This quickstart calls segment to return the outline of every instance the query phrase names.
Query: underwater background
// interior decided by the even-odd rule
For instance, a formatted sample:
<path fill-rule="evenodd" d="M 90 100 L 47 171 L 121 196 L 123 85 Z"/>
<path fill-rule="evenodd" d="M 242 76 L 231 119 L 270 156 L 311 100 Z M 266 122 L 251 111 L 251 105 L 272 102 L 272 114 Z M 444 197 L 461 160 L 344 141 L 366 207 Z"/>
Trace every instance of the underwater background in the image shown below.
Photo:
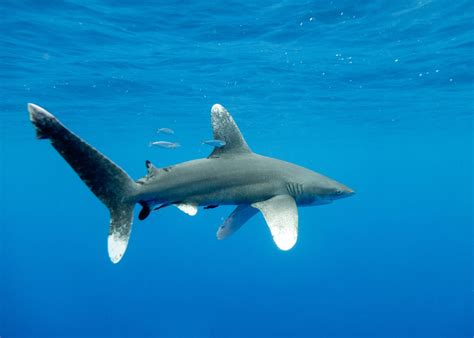
<path fill-rule="evenodd" d="M 473 333 L 473 230 L 474 2 L 470 0 L 334 1 L 178 1 L 0 1 L 0 337 L 344 337 L 471 337 Z M 201 141 L 211 138 L 210 107 L 219 102 L 231 112 L 251 148 L 258 153 L 300 164 L 337 180 L 358 191 L 355 196 L 326 205 L 299 209 L 299 240 L 289 253 L 277 250 L 261 214 L 253 218 L 231 238 L 218 242 L 214 233 L 233 207 L 202 210 L 193 218 L 174 208 L 164 208 L 143 221 L 135 220 L 128 250 L 119 265 L 111 264 L 107 252 L 109 213 L 47 141 L 37 141 L 25 107 L 31 101 L 51 111 L 69 128 L 105 154 L 136 179 L 145 174 L 145 159 L 160 167 L 209 155 L 212 149 Z M 182 147 L 175 149 L 148 147 L 149 141 L 178 141 Z M 173 128 L 175 135 L 156 134 L 157 128 Z"/>

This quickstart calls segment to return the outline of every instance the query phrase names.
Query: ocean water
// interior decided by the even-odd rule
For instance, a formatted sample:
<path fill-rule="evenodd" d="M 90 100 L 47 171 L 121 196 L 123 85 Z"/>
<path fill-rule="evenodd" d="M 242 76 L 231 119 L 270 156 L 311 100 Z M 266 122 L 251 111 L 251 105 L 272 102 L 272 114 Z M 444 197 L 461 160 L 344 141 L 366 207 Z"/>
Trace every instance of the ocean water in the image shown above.
<path fill-rule="evenodd" d="M 181 1 L 2 1 L 0 10 L 0 337 L 467 337 L 473 336 L 473 231 L 474 2 L 470 0 L 334 1 Z M 358 191 L 355 196 L 326 205 L 299 209 L 299 241 L 289 253 L 277 250 L 261 214 L 254 217 L 229 239 L 217 241 L 214 233 L 233 208 L 223 206 L 189 217 L 175 208 L 164 208 L 144 221 L 135 220 L 128 250 L 119 265 L 110 263 L 107 253 L 109 212 L 46 141 L 37 141 L 25 107 L 29 101 L 45 107 L 76 133 L 95 146 L 135 178 L 145 175 L 145 159 L 161 167 L 209 155 L 211 148 L 200 141 L 211 138 L 210 107 L 219 102 L 231 112 L 251 148 L 258 153 L 297 163 L 333 178 Z M 176 149 L 149 148 L 149 141 L 177 141 L 183 146 Z M 175 135 L 156 135 L 157 128 L 173 128 Z"/>

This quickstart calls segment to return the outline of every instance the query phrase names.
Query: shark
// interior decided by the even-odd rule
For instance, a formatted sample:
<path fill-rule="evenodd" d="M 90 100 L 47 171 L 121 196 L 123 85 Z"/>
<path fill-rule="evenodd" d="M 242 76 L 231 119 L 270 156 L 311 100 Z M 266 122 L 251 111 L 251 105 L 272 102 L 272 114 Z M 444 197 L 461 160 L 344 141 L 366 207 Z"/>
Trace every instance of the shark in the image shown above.
<path fill-rule="evenodd" d="M 147 160 L 145 164 L 147 174 L 135 181 L 120 167 L 92 146 L 71 131 L 52 114 L 40 106 L 30 103 L 27 106 L 30 119 L 35 128 L 37 139 L 49 139 L 52 145 L 73 169 L 92 192 L 110 211 L 110 221 L 108 239 L 108 253 L 111 261 L 116 264 L 123 258 L 129 242 L 136 203 L 142 207 L 137 219 L 145 220 L 151 212 L 169 206 L 174 206 L 188 215 L 195 216 L 200 207 L 211 209 L 221 205 L 236 205 L 234 209 L 217 230 L 217 239 L 221 240 L 229 237 L 242 227 L 249 219 L 259 212 L 263 215 L 276 246 L 283 251 L 290 250 L 296 244 L 298 236 L 298 207 L 327 204 L 339 199 L 354 195 L 354 190 L 330 178 L 311 170 L 295 164 L 257 154 L 251 150 L 230 113 L 220 104 L 213 105 L 211 109 L 211 122 L 213 133 L 213 139 L 222 141 L 223 146 L 214 148 L 208 157 L 189 161 L 161 168 L 157 167 Z"/>

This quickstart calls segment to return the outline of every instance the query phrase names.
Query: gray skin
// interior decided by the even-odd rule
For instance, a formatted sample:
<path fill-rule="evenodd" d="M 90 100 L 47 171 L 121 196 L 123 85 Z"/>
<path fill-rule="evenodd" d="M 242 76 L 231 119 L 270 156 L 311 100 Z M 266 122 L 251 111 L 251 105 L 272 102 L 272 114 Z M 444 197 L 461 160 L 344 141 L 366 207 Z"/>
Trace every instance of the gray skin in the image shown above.
<path fill-rule="evenodd" d="M 108 241 L 109 256 L 113 263 L 119 262 L 126 250 L 130 236 L 135 203 L 139 203 L 143 206 L 138 218 L 142 221 L 149 215 L 153 207 L 157 205 L 161 207 L 175 204 L 183 211 L 191 215 L 197 213 L 197 206 L 238 205 L 234 211 L 220 227 L 217 234 L 218 239 L 226 238 L 238 229 L 259 210 L 264 215 L 275 242 L 280 249 L 289 250 L 296 243 L 298 220 L 296 205 L 302 206 L 324 204 L 354 194 L 353 190 L 335 181 L 308 169 L 283 161 L 255 154 L 251 151 L 230 114 L 218 103 L 211 108 L 211 123 L 215 140 L 220 140 L 225 145 L 214 149 L 208 158 L 191 161 L 164 168 L 156 168 L 147 160 L 147 175 L 134 182 L 128 174 L 96 149 L 68 129 L 53 115 L 43 108 L 33 104 L 28 104 L 29 117 L 35 128 L 37 139 L 49 139 L 52 145 L 74 170 L 95 195 L 107 206 L 110 212 L 110 221 Z"/>
<path fill-rule="evenodd" d="M 181 163 L 163 170 L 156 170 L 154 175 L 143 177 L 137 181 L 141 186 L 133 197 L 134 201 L 140 201 L 152 206 L 163 203 L 195 203 L 200 206 L 211 205 L 225 205 L 250 204 L 268 199 L 277 195 L 291 195 L 299 206 L 324 204 L 329 203 L 333 200 L 353 195 L 354 191 L 346 186 L 320 174 L 300 166 L 291 163 L 252 153 L 245 153 L 222 158 L 205 158 Z"/>

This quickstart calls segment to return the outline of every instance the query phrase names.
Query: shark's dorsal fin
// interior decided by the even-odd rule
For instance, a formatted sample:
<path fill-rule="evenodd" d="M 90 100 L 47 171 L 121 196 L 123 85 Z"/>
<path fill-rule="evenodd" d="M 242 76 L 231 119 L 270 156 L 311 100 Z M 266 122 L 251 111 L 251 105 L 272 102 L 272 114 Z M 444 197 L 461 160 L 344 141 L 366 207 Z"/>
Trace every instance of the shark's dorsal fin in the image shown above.
<path fill-rule="evenodd" d="M 152 164 L 149 160 L 146 160 L 145 165 L 147 170 L 147 174 L 143 177 L 137 180 L 136 182 L 140 184 L 144 184 L 159 175 L 160 171 L 160 169 L 159 169 Z"/>
<path fill-rule="evenodd" d="M 160 170 L 151 163 L 151 161 L 147 160 L 146 160 L 145 165 L 147 169 L 147 175 L 151 177 L 151 176 L 155 176 L 159 171 Z"/>
<path fill-rule="evenodd" d="M 220 140 L 225 142 L 224 146 L 214 149 L 208 158 L 212 158 L 224 156 L 228 154 L 250 153 L 252 152 L 248 146 L 233 118 L 225 108 L 219 104 L 214 104 L 211 110 L 211 123 L 213 130 L 213 135 L 215 140 Z"/>

